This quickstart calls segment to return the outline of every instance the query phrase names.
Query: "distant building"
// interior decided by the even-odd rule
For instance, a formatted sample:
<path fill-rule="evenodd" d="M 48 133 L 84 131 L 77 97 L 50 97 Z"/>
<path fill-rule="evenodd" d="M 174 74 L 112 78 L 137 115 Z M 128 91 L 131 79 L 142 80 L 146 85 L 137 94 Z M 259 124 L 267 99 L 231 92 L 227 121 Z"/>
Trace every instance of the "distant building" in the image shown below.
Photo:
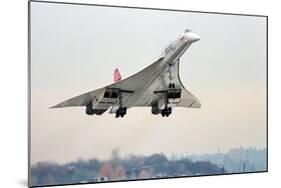
<path fill-rule="evenodd" d="M 95 182 L 99 182 L 108 181 L 109 179 L 110 178 L 106 177 L 101 176 L 103 177 L 98 177 L 94 179 Z"/>

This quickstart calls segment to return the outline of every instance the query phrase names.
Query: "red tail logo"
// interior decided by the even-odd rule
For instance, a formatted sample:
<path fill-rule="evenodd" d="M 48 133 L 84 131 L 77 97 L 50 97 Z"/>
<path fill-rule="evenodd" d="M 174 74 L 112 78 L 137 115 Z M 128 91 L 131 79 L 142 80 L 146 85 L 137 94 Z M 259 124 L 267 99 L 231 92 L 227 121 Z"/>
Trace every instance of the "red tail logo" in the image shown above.
<path fill-rule="evenodd" d="M 121 76 L 120 72 L 119 71 L 117 67 L 114 71 L 114 82 L 120 81 L 122 79 Z"/>

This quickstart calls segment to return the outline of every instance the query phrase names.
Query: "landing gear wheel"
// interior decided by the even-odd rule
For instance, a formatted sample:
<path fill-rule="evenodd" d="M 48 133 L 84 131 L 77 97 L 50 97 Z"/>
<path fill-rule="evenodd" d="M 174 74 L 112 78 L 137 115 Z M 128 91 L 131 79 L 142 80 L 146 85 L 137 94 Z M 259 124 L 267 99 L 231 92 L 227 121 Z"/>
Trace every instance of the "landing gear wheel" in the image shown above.
<path fill-rule="evenodd" d="M 94 111 L 92 107 L 92 103 L 91 103 L 86 106 L 86 110 L 85 111 L 87 115 L 93 115 L 94 113 Z"/>
<path fill-rule="evenodd" d="M 166 111 L 166 116 L 168 117 L 172 112 L 172 108 L 170 107 L 168 107 Z"/>
<path fill-rule="evenodd" d="M 86 108 L 86 114 L 89 115 L 94 115 L 94 111 L 91 109 Z"/>
<path fill-rule="evenodd" d="M 115 118 L 118 118 L 120 116 L 119 109 L 116 111 L 116 115 Z"/>
<path fill-rule="evenodd" d="M 175 83 L 169 83 L 169 87 L 168 85 L 169 89 L 175 88 Z"/>
<path fill-rule="evenodd" d="M 169 116 L 172 112 L 172 108 L 170 107 L 166 108 L 168 107 L 164 108 L 161 112 L 162 117 L 166 117 L 164 116 L 168 117 L 169 117 Z"/>
<path fill-rule="evenodd" d="M 118 118 L 120 115 L 120 117 L 124 117 L 125 114 L 126 116 L 127 108 L 125 107 L 119 107 L 119 108 L 116 112 L 116 116 L 114 117 Z"/>

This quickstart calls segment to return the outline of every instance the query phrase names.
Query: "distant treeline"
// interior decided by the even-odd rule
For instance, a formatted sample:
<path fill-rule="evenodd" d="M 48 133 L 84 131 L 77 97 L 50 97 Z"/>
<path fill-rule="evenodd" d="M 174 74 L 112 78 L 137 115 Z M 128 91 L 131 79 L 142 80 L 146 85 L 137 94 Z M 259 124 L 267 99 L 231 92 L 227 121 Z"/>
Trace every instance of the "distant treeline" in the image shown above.
<path fill-rule="evenodd" d="M 207 175 L 212 174 L 220 174 L 225 173 L 224 168 L 205 161 L 197 161 L 193 162 L 187 158 L 183 158 L 175 160 L 170 160 L 163 154 L 154 154 L 150 156 L 138 156 L 132 155 L 121 160 L 121 158 L 113 152 L 113 156 L 110 160 L 102 161 L 97 159 L 85 160 L 78 160 L 78 161 L 65 164 L 59 164 L 52 162 L 39 162 L 31 166 L 31 182 L 32 186 L 61 184 L 84 183 L 90 182 L 111 181 L 137 179 L 160 178 L 182 176 Z"/>
<path fill-rule="evenodd" d="M 241 148 L 235 148 L 225 153 L 223 153 L 219 151 L 215 153 L 209 154 L 191 155 L 187 157 L 193 161 L 207 161 L 217 165 L 220 167 L 224 167 L 227 172 L 231 173 L 250 172 L 261 171 L 265 171 L 267 168 L 267 149 L 265 148 L 261 148 L 259 149 L 251 147 L 252 148 L 245 148 L 239 147 Z"/>
<path fill-rule="evenodd" d="M 226 153 L 219 152 L 211 154 L 207 154 L 178 156 L 174 155 L 169 158 L 163 154 L 155 154 L 148 156 L 140 156 L 132 155 L 124 158 L 120 158 L 118 149 L 112 150 L 112 156 L 110 160 L 100 160 L 96 159 L 84 160 L 80 160 L 64 164 L 58 164 L 54 162 L 39 162 L 31 166 L 31 180 L 32 186 L 81 183 L 124 180 L 141 179 L 160 178 L 184 176 L 209 175 L 213 174 L 236 173 L 246 172 L 265 171 L 267 167 L 267 152 L 266 148 L 261 149 L 251 148 L 235 148 Z"/>

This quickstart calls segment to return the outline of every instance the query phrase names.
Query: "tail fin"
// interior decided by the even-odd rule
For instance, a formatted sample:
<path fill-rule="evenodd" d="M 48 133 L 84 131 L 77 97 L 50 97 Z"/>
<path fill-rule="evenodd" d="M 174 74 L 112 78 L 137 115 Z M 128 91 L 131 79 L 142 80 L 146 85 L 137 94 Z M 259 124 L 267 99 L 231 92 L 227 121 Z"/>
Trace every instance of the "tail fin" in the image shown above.
<path fill-rule="evenodd" d="M 114 71 L 114 82 L 120 81 L 122 79 L 121 76 L 120 72 L 119 71 L 117 67 Z"/>

